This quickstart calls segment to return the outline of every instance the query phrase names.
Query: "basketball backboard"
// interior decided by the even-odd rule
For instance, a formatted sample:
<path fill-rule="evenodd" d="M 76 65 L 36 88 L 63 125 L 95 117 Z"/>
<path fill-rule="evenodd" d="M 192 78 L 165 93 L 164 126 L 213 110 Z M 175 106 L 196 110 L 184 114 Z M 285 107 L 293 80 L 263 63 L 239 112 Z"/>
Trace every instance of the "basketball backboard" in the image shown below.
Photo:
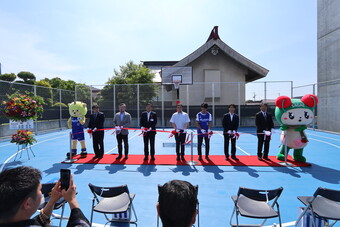
<path fill-rule="evenodd" d="M 180 79 L 181 80 L 180 84 L 185 85 L 189 85 L 193 84 L 193 79 L 192 68 L 191 66 L 187 66 L 185 67 L 163 67 L 161 68 L 161 72 L 162 84 L 165 85 L 170 85 L 174 84 L 175 80 L 177 83 Z"/>

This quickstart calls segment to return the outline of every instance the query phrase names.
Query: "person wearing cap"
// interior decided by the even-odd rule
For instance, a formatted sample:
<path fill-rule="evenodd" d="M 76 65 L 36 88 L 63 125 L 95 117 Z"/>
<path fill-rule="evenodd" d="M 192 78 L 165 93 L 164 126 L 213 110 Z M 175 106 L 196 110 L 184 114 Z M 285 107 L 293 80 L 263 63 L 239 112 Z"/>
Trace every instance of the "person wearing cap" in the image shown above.
<path fill-rule="evenodd" d="M 184 158 L 185 152 L 185 142 L 187 131 L 188 126 L 190 121 L 188 114 L 182 110 L 183 108 L 182 104 L 177 104 L 176 107 L 176 111 L 172 116 L 170 120 L 171 124 L 174 129 L 172 132 L 174 134 L 176 142 L 176 153 L 177 157 L 176 160 L 181 161 L 179 160 L 185 161 L 185 156 Z"/>

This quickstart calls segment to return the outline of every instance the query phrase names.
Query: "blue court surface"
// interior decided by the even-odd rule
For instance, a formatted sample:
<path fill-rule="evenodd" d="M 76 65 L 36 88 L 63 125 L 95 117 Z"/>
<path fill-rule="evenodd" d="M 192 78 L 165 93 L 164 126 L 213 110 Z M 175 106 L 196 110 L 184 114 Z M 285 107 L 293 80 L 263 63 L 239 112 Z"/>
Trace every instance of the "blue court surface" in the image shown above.
<path fill-rule="evenodd" d="M 127 184 L 131 192 L 136 194 L 134 204 L 138 217 L 138 226 L 156 226 L 157 220 L 156 205 L 158 197 L 157 185 L 173 179 L 185 180 L 199 186 L 200 218 L 200 226 L 228 226 L 233 207 L 231 196 L 236 194 L 240 186 L 258 189 L 273 189 L 281 186 L 284 188 L 281 196 L 278 201 L 280 205 L 282 220 L 287 225 L 293 225 L 298 215 L 298 209 L 302 204 L 297 200 L 297 196 L 304 195 L 312 195 L 318 186 L 340 190 L 340 173 L 339 169 L 340 143 L 340 135 L 331 133 L 310 130 L 306 131 L 309 142 L 303 153 L 312 167 L 283 167 L 223 166 L 192 166 L 160 165 L 120 165 L 98 164 L 62 164 L 66 153 L 69 149 L 69 129 L 52 133 L 37 135 L 37 142 L 32 148 L 36 156 L 28 159 L 27 154 L 23 153 L 21 158 L 14 161 L 14 157 L 17 150 L 17 146 L 6 141 L 0 143 L 0 170 L 23 165 L 33 166 L 41 170 L 43 174 L 42 183 L 52 182 L 58 179 L 60 168 L 68 168 L 73 173 L 78 193 L 77 198 L 84 213 L 89 219 L 92 200 L 92 195 L 87 184 L 91 183 L 100 186 L 111 186 Z M 237 142 L 237 155 L 256 155 L 257 139 L 254 128 L 240 128 L 241 136 Z M 169 138 L 169 133 L 157 133 L 156 138 L 156 159 L 158 154 L 175 154 L 175 147 L 170 145 L 174 142 L 174 138 Z M 140 131 L 129 131 L 130 154 L 143 154 L 143 138 L 139 136 Z M 111 130 L 105 132 L 105 154 L 117 154 L 116 139 Z M 210 155 L 223 155 L 223 137 L 219 134 L 214 134 L 211 139 L 211 148 Z M 270 155 L 276 156 L 280 143 L 279 138 L 280 130 L 277 129 L 271 140 Z M 103 226 L 106 222 L 102 214 L 94 213 L 94 226 Z M 87 133 L 86 140 L 88 152 L 93 153 L 91 139 Z M 260 220 L 241 218 L 240 223 L 261 223 Z M 277 224 L 279 219 L 269 219 L 265 225 Z M 68 205 L 64 214 L 68 217 L 69 211 Z M 186 147 L 186 154 L 190 154 L 190 147 Z M 194 154 L 198 154 L 196 148 L 194 146 Z M 60 210 L 54 212 L 60 215 Z M 58 224 L 57 220 L 52 224 Z M 63 221 L 63 227 L 67 222 Z M 80 150 L 80 143 L 77 148 Z"/>

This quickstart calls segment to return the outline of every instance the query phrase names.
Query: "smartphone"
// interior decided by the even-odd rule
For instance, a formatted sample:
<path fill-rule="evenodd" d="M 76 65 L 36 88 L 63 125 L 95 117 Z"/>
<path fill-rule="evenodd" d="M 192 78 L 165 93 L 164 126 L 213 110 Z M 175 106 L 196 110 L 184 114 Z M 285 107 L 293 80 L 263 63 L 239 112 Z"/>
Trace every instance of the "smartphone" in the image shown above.
<path fill-rule="evenodd" d="M 69 188 L 70 178 L 70 174 L 71 174 L 69 169 L 60 169 L 60 177 L 61 185 L 61 189 L 63 189 L 67 190 Z"/>

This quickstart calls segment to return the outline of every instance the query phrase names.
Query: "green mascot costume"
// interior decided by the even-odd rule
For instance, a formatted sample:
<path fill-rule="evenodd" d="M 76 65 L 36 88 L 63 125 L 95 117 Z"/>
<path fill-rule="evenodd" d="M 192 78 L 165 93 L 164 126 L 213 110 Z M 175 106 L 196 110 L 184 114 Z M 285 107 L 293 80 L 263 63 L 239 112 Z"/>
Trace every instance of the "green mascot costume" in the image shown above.
<path fill-rule="evenodd" d="M 275 113 L 276 120 L 280 123 L 280 129 L 282 130 L 280 151 L 276 158 L 279 160 L 285 161 L 285 151 L 287 148 L 287 155 L 290 149 L 294 149 L 293 158 L 296 161 L 302 162 L 306 162 L 306 159 L 303 155 L 303 151 L 304 147 L 308 144 L 308 140 L 306 135 L 304 131 L 307 127 L 307 125 L 313 122 L 314 118 L 314 109 L 318 102 L 318 99 L 315 95 L 309 94 L 304 96 L 300 99 L 292 99 L 286 96 L 281 96 L 277 98 L 275 102 L 276 106 Z"/>

